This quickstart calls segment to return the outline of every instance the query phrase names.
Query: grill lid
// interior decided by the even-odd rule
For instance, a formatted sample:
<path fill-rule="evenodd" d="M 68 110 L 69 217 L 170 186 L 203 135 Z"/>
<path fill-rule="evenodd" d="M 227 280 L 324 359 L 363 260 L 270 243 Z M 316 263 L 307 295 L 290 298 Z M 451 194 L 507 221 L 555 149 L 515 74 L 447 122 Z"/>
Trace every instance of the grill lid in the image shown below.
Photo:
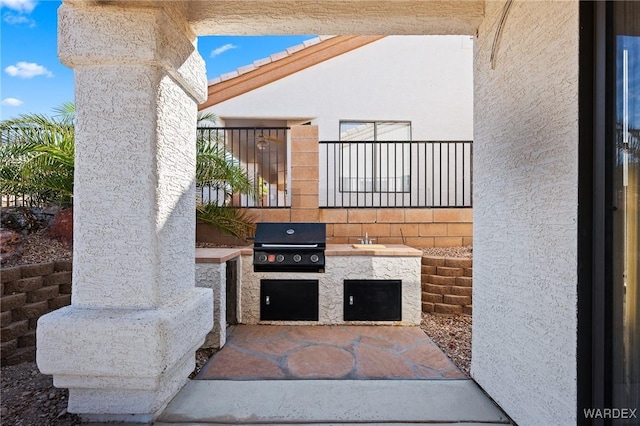
<path fill-rule="evenodd" d="M 324 248 L 326 244 L 326 224 L 322 223 L 304 223 L 257 223 L 254 244 L 257 247 L 286 248 L 294 246 L 302 248 Z"/>

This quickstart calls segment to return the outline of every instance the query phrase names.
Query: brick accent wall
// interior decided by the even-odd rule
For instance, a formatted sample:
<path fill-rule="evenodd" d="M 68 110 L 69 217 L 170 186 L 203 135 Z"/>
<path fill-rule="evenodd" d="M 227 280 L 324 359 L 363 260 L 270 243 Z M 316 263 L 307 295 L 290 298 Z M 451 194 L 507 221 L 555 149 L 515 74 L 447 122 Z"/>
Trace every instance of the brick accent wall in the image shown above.
<path fill-rule="evenodd" d="M 424 312 L 444 314 L 472 314 L 472 259 L 460 258 L 452 258 L 429 256 L 423 256 L 421 270 L 422 294 L 422 308 Z"/>
<path fill-rule="evenodd" d="M 35 361 L 36 337 L 36 328 L 38 317 L 67 305 L 71 303 L 72 261 L 62 261 L 29 265 L 10 268 L 3 268 L 0 275 L 1 288 L 0 309 L 0 357 L 2 365 L 11 365 L 26 361 Z"/>
<path fill-rule="evenodd" d="M 357 243 L 366 233 L 379 244 L 406 244 L 413 247 L 447 247 L 471 245 L 473 233 L 473 211 L 469 208 L 364 208 L 320 209 L 318 204 L 319 180 L 319 147 L 317 126 L 304 125 L 291 127 L 291 208 L 281 208 L 248 209 L 249 214 L 258 222 L 323 222 L 327 224 L 327 243 L 348 244 Z M 197 224 L 196 239 L 200 242 L 215 242 L 225 244 L 252 244 L 223 236 L 206 225 Z"/>

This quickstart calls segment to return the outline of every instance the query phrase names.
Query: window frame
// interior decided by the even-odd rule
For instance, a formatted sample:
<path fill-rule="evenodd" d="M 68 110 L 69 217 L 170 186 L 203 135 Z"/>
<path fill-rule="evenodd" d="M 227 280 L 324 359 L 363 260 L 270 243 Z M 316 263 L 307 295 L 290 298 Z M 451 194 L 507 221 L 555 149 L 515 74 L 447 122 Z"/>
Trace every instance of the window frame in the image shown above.
<path fill-rule="evenodd" d="M 339 181 L 338 192 L 347 194 L 358 193 L 369 194 L 404 194 L 411 193 L 411 147 L 405 153 L 404 144 L 412 144 L 412 122 L 409 120 L 339 120 L 339 140 L 341 144 L 339 159 L 340 161 L 339 169 L 341 173 Z M 351 184 L 345 189 L 344 164 L 344 145 L 348 146 L 353 144 L 371 144 L 372 167 L 370 173 L 367 173 L 366 151 L 367 147 L 365 147 L 364 179 L 364 185 L 363 189 L 359 189 L 359 182 L 361 179 L 356 175 L 357 180 L 355 185 Z M 389 189 L 389 176 L 386 177 L 386 189 L 383 190 L 380 154 L 377 149 L 380 144 L 386 142 L 391 142 L 404 145 L 400 154 L 404 157 L 401 161 L 403 174 L 399 177 L 395 177 L 393 186 L 394 190 Z M 408 124 L 408 140 L 378 140 L 378 126 L 381 124 Z M 345 123 L 357 125 L 362 125 L 373 124 L 373 140 L 364 139 L 360 140 L 343 140 L 343 134 L 342 127 Z M 394 147 L 394 158 L 398 155 L 397 148 Z M 390 152 L 387 148 L 387 156 Z M 346 179 L 352 179 L 350 175 Z M 360 167 L 357 163 L 355 167 Z M 403 173 L 406 169 L 408 173 Z M 366 184 L 370 181 L 370 185 Z M 389 171 L 387 168 L 387 175 Z"/>

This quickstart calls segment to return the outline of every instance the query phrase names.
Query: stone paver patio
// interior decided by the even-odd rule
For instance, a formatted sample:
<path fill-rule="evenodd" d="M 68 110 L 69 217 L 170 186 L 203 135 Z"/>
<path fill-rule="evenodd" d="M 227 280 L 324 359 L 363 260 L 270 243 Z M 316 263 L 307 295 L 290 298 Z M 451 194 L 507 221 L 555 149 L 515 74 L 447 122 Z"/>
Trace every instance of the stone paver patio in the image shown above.
<path fill-rule="evenodd" d="M 294 326 L 240 325 L 233 330 L 222 350 L 217 353 L 200 372 L 196 379 L 235 380 L 314 379 L 391 379 L 414 380 L 437 379 L 466 379 L 465 375 L 456 367 L 419 327 L 377 326 Z"/>

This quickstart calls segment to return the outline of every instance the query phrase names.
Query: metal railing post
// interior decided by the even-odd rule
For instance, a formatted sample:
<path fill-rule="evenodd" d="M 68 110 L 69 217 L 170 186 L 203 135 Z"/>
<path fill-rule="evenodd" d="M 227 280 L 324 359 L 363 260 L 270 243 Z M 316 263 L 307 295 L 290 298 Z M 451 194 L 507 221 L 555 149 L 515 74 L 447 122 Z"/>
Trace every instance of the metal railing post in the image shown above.
<path fill-rule="evenodd" d="M 472 207 L 472 195 L 471 188 L 467 189 L 467 179 L 472 187 L 472 171 L 473 145 L 472 141 L 320 141 L 320 161 L 326 163 L 326 197 L 321 204 L 321 208 L 346 208 L 350 207 L 367 208 L 425 208 Z M 331 193 L 329 182 L 333 182 L 333 195 Z M 371 146 L 371 156 L 366 152 Z"/>

